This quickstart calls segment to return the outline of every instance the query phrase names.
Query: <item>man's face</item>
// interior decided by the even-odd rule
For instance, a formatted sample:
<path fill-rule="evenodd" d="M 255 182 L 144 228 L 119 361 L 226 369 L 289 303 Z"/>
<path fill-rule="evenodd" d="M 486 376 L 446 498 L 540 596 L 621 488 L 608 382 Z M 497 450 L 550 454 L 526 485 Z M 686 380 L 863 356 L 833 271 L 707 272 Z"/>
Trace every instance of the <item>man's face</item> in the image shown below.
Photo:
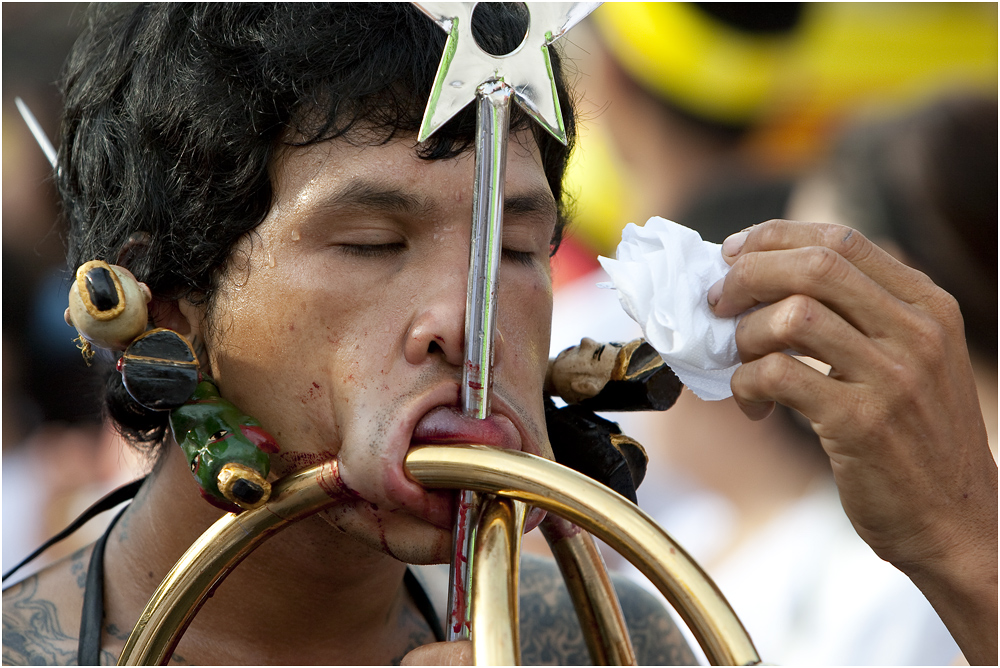
<path fill-rule="evenodd" d="M 549 341 L 551 294 L 548 253 L 557 213 L 534 142 L 510 142 L 507 161 L 502 263 L 500 268 L 492 416 L 484 421 L 462 418 L 459 406 L 464 354 L 464 320 L 471 226 L 474 156 L 437 161 L 419 160 L 410 141 L 398 140 L 382 146 L 358 147 L 336 139 L 316 146 L 287 149 L 274 164 L 275 204 L 256 232 L 238 245 L 221 281 L 208 338 L 211 368 L 222 395 L 259 420 L 276 439 L 282 451 L 272 457 L 273 478 L 338 456 L 344 483 L 363 500 L 326 512 L 326 520 L 369 545 L 406 561 L 445 560 L 449 552 L 454 492 L 427 492 L 404 476 L 402 459 L 415 444 L 481 443 L 550 456 L 542 405 L 542 386 Z"/>

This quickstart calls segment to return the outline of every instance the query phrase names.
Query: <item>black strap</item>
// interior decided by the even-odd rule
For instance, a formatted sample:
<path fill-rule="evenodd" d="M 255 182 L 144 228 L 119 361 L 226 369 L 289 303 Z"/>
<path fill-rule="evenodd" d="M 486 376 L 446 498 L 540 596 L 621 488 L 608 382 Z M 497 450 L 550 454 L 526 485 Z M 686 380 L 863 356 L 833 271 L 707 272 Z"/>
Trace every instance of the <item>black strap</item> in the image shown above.
<path fill-rule="evenodd" d="M 48 548 L 64 539 L 80 528 L 80 527 L 98 514 L 114 507 L 127 500 L 134 498 L 145 479 L 144 476 L 111 492 L 91 506 L 65 529 L 50 539 L 2 576 L 2 582 L 19 569 L 33 560 Z"/>
<path fill-rule="evenodd" d="M 431 629 L 436 641 L 441 642 L 445 641 L 445 635 L 439 619 L 434 609 L 433 605 L 421 584 L 408 566 L 404 575 L 404 585 L 412 598 L 419 611 L 424 617 Z"/>
<path fill-rule="evenodd" d="M 106 543 L 109 536 L 118 519 L 127 511 L 127 506 L 115 516 L 99 539 L 95 542 L 86 578 L 78 647 L 78 665 L 99 666 L 104 615 L 104 567 L 103 563 Z"/>
<path fill-rule="evenodd" d="M 78 665 L 100 665 L 100 657 L 104 611 L 104 556 L 107 540 L 114 526 L 127 509 L 126 507 L 114 517 L 103 534 L 94 544 L 86 578 L 78 648 Z M 50 547 L 67 537 L 96 515 L 135 497 L 146 477 L 142 477 L 113 491 L 95 503 L 64 530 L 49 540 L 4 575 L 5 579 Z M 411 570 L 407 568 L 404 574 L 404 585 L 419 611 L 424 616 L 437 642 L 445 641 L 445 634 L 432 603 L 423 587 Z"/>
<path fill-rule="evenodd" d="M 87 574 L 80 630 L 78 650 L 78 665 L 100 665 L 100 656 L 104 613 L 103 560 L 106 541 L 117 521 L 127 509 L 123 509 L 112 521 L 105 532 L 95 544 Z M 429 625 L 437 642 L 445 641 L 445 634 L 431 602 L 424 589 L 411 570 L 407 568 L 404 574 L 404 585 L 418 609 Z"/>

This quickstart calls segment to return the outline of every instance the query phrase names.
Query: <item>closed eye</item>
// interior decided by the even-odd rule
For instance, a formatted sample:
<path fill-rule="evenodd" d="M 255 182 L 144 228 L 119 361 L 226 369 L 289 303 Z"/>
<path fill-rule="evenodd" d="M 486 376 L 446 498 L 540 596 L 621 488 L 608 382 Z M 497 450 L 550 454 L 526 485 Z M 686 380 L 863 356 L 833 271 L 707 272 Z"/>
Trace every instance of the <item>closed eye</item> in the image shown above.
<path fill-rule="evenodd" d="M 385 244 L 340 244 L 339 246 L 345 254 L 356 257 L 369 258 L 384 258 L 399 254 L 406 249 L 406 244 L 402 242 L 394 242 Z"/>
<path fill-rule="evenodd" d="M 524 266 L 532 266 L 534 263 L 534 254 L 530 252 L 512 250 L 508 249 L 502 249 L 501 255 L 503 259 L 509 260 Z"/>

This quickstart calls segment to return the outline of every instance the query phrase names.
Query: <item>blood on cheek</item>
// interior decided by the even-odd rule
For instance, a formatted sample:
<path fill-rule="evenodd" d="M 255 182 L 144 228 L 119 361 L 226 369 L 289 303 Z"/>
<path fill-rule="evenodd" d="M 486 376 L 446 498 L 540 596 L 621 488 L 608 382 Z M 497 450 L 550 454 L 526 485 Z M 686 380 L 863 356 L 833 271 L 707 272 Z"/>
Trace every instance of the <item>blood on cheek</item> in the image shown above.
<path fill-rule="evenodd" d="M 335 457 L 335 453 L 331 450 L 322 450 L 318 452 L 288 451 L 280 452 L 272 456 L 277 458 L 280 463 L 280 468 L 283 473 L 288 473 L 306 469 L 323 463 Z M 273 468 L 279 468 L 279 465 Z"/>
<path fill-rule="evenodd" d="M 301 403 L 304 405 L 312 401 L 319 399 L 324 396 L 323 388 L 318 382 L 312 381 L 306 389 L 305 393 L 300 398 Z"/>
<path fill-rule="evenodd" d="M 341 374 L 341 384 L 352 388 L 343 394 L 341 398 L 345 403 L 349 403 L 349 393 L 358 389 L 362 390 L 367 389 L 367 384 L 364 382 L 360 364 L 360 359 L 362 355 L 360 343 L 355 343 L 352 348 L 349 354 L 341 354 L 337 357 L 348 362 Z"/>

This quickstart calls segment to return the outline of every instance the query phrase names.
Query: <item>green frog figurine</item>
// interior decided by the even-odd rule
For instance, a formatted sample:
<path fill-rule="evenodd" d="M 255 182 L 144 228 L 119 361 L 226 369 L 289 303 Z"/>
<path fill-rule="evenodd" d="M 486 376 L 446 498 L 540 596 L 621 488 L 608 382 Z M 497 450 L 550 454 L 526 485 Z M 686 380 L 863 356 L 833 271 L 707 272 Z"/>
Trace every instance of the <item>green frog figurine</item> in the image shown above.
<path fill-rule="evenodd" d="M 192 472 L 199 484 L 203 497 L 214 505 L 230 512 L 254 509 L 266 503 L 270 494 L 270 483 L 266 480 L 270 465 L 268 454 L 276 453 L 279 449 L 273 437 L 265 431 L 257 420 L 243 413 L 233 404 L 220 396 L 218 389 L 211 380 L 203 379 L 187 402 L 171 412 L 170 423 L 175 439 L 184 451 Z"/>

